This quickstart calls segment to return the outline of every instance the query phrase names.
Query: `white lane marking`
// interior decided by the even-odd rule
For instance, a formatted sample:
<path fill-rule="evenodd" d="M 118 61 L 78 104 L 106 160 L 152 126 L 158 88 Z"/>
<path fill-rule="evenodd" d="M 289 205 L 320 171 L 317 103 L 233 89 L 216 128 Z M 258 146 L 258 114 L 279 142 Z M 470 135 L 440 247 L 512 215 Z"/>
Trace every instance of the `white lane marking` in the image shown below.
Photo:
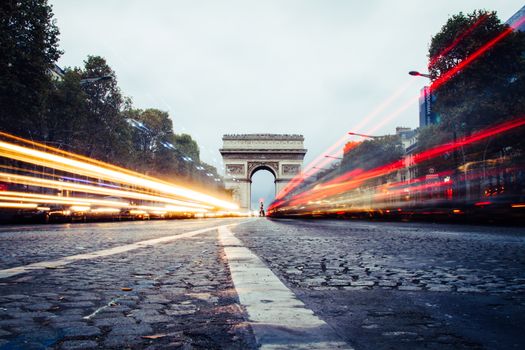
<path fill-rule="evenodd" d="M 242 244 L 227 227 L 219 227 L 219 238 L 224 249 L 229 265 L 231 276 L 241 304 L 245 307 L 258 344 L 265 350 L 272 349 L 352 349 L 349 345 L 341 340 L 329 326 L 301 302 L 258 257 Z"/>
<path fill-rule="evenodd" d="M 108 256 L 118 254 L 145 247 L 156 245 L 181 239 L 187 238 L 223 227 L 228 226 L 233 224 L 226 225 L 220 225 L 174 235 L 166 236 L 159 238 L 141 241 L 134 243 L 101 250 L 88 253 L 69 256 L 55 260 L 45 261 L 30 264 L 7 269 L 0 270 L 0 279 L 6 278 L 36 270 L 57 268 L 81 260 L 85 260 Z"/>

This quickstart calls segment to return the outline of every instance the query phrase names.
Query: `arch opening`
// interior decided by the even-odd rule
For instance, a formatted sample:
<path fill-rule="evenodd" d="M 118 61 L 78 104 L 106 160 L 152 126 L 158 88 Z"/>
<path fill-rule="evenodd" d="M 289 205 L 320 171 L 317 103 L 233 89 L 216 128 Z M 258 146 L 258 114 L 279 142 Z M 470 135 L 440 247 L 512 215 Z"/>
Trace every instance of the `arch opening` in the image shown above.
<path fill-rule="evenodd" d="M 276 176 L 274 172 L 271 168 L 265 166 L 261 166 L 256 169 L 251 173 L 250 178 L 250 210 L 259 210 L 260 202 L 263 201 L 265 210 L 270 203 L 274 200 L 276 193 Z"/>

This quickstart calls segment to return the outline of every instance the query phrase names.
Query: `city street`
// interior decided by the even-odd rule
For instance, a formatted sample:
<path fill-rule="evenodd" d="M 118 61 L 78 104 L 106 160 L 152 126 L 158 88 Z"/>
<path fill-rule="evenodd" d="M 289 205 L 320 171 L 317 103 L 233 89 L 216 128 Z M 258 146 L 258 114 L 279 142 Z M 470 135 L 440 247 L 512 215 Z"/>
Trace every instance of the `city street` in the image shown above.
<path fill-rule="evenodd" d="M 185 349 L 289 349 L 335 348 L 346 349 L 522 349 L 525 344 L 525 236 L 520 228 L 479 227 L 421 223 L 399 223 L 319 220 L 315 221 L 252 219 L 241 218 L 26 226 L 3 226 L 0 233 L 0 314 L 0 349 L 180 348 Z"/>
<path fill-rule="evenodd" d="M 125 1 L 9 0 L 0 4 L 0 350 L 164 350 L 388 350 L 525 349 L 525 7 L 522 1 L 438 1 L 415 7 L 414 2 L 367 1 Z"/>

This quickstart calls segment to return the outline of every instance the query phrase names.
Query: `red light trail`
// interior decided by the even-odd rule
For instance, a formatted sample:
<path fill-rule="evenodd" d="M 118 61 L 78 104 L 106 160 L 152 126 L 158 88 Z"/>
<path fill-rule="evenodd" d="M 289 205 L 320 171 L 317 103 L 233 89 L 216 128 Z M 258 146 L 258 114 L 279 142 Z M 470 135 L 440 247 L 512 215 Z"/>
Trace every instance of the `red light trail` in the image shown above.
<path fill-rule="evenodd" d="M 323 184 L 318 185 L 311 189 L 293 197 L 288 201 L 290 205 L 298 205 L 305 204 L 311 201 L 333 196 L 355 188 L 364 182 L 375 178 L 389 174 L 404 167 L 405 163 L 404 159 L 399 160 L 367 171 L 361 169 L 353 170 Z M 525 117 L 521 117 L 483 130 L 454 142 L 443 144 L 414 155 L 412 161 L 413 165 L 429 160 L 468 145 L 525 125 Z"/>
<path fill-rule="evenodd" d="M 342 146 L 348 138 L 346 134 L 333 145 L 307 165 L 303 171 L 295 176 L 275 197 L 277 200 L 281 199 L 310 177 L 319 171 L 317 168 L 322 168 L 332 161 L 323 156 L 326 154 L 335 154 L 341 151 Z M 460 64 L 461 68 L 451 70 L 434 82 L 430 88 L 434 90 L 450 79 L 456 72 L 465 67 L 509 34 L 515 28 L 523 23 L 524 17 L 515 23 L 509 28 L 492 40 L 486 44 Z M 406 90 L 412 84 L 412 80 L 404 85 L 366 116 L 354 129 L 359 132 L 371 119 L 380 113 Z M 418 100 L 419 95 L 415 98 L 411 98 L 404 103 L 397 109 L 388 115 L 364 133 L 369 134 L 378 130 L 390 121 L 407 109 Z M 435 61 L 449 52 L 456 46 L 486 19 L 486 15 L 479 18 L 475 23 L 464 32 L 450 45 L 439 54 L 433 58 L 429 65 L 435 64 Z M 270 209 L 274 208 L 276 204 L 271 204 Z"/>
<path fill-rule="evenodd" d="M 318 172 L 318 168 L 322 168 L 332 161 L 323 156 L 326 154 L 334 154 L 341 151 L 341 147 L 347 138 L 347 135 L 342 137 L 326 151 L 315 159 L 305 167 L 304 171 L 294 177 L 287 186 L 276 195 L 276 202 L 272 203 L 269 208 L 270 210 L 276 208 L 278 202 L 308 178 Z M 522 17 L 497 36 L 485 44 L 456 66 L 434 81 L 430 87 L 431 91 L 436 90 L 455 75 L 474 61 L 511 33 L 525 21 L 525 17 Z M 375 125 L 363 133 L 368 134 L 376 131 L 405 110 L 418 100 L 419 96 L 408 100 L 400 107 L 388 115 Z M 482 16 L 450 45 L 430 62 L 435 65 L 435 60 L 449 52 L 462 40 L 467 36 L 486 19 L 486 16 Z M 359 124 L 359 128 L 363 126 L 374 116 L 380 112 L 396 98 L 400 95 L 400 91 L 404 91 L 410 84 L 407 84 L 401 88 L 389 98 L 382 103 Z"/>

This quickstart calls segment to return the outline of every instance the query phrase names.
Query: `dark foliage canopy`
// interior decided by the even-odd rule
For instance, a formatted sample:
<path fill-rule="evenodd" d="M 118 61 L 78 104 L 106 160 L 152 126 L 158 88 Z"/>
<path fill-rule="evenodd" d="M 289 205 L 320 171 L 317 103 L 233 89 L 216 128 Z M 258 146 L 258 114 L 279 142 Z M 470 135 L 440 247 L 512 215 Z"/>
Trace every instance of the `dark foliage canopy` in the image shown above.
<path fill-rule="evenodd" d="M 46 0 L 0 0 L 0 130 L 66 150 L 71 151 L 169 180 L 177 179 L 182 181 L 216 186 L 217 172 L 215 168 L 200 161 L 198 144 L 188 135 L 175 133 L 172 120 L 167 112 L 151 108 L 143 110 L 134 108 L 131 99 L 124 97 L 119 87 L 116 73 L 101 56 L 87 56 L 82 67 L 67 68 L 58 75 L 54 74 L 55 63 L 62 54 L 59 48 L 59 31 L 54 21 L 52 9 Z M 106 77 L 100 80 L 92 78 Z"/>

